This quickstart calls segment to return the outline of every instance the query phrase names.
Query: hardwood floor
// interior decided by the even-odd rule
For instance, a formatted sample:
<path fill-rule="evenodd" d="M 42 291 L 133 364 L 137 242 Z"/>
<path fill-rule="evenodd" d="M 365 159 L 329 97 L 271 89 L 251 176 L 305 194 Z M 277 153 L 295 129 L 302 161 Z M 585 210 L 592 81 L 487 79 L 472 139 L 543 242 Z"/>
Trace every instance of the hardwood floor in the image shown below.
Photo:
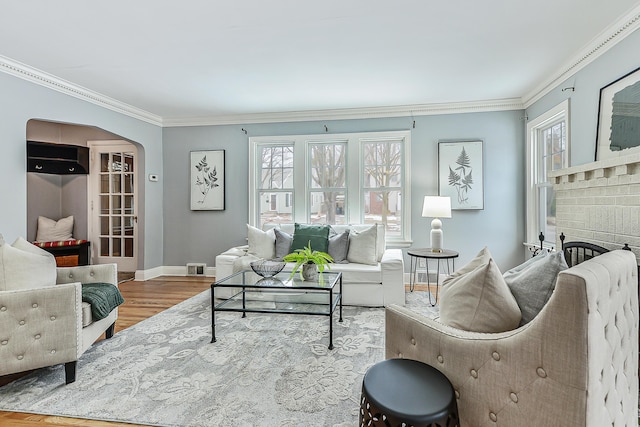
<path fill-rule="evenodd" d="M 124 304 L 120 306 L 115 329 L 116 333 L 160 312 L 203 291 L 208 289 L 214 278 L 162 277 L 144 282 L 132 281 L 121 283 L 119 287 L 125 300 Z M 54 416 L 0 411 L 0 427 L 29 427 L 37 425 L 54 425 L 58 427 L 92 427 L 137 426 L 137 424 L 118 423 Z M 25 374 L 0 377 L 0 386 L 16 379 Z M 426 291 L 426 285 L 416 285 L 416 290 Z M 436 288 L 432 286 L 432 292 Z"/>
<path fill-rule="evenodd" d="M 162 277 L 144 282 L 136 281 L 125 282 L 118 285 L 126 302 L 119 307 L 119 313 L 115 329 L 116 333 L 158 313 L 207 289 L 215 279 L 209 278 Z M 80 426 L 93 427 L 135 426 L 135 424 L 119 423 L 53 416 L 0 411 L 0 426 L 27 427 L 38 425 L 54 425 L 58 427 L 76 427 Z M 0 386 L 17 379 L 24 374 L 0 377 Z"/>

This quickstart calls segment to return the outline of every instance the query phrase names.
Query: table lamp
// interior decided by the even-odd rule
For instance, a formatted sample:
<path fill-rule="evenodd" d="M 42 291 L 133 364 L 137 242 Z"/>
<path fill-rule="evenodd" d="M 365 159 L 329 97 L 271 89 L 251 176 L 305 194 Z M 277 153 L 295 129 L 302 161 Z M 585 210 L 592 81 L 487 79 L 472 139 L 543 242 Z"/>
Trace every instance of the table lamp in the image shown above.
<path fill-rule="evenodd" d="M 430 244 L 433 252 L 442 252 L 443 244 L 443 238 L 442 223 L 439 218 L 451 218 L 451 204 L 450 197 L 432 196 L 425 196 L 423 204 L 422 217 L 430 217 L 434 218 L 431 223 Z"/>

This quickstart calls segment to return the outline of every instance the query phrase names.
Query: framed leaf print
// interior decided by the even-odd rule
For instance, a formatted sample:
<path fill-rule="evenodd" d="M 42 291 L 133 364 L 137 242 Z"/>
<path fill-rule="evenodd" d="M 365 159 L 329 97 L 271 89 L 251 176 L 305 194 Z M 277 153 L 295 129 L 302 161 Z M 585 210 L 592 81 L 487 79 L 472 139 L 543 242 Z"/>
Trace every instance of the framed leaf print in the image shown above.
<path fill-rule="evenodd" d="M 190 151 L 190 202 L 191 210 L 225 210 L 225 150 L 210 150 L 208 151 Z"/>
<path fill-rule="evenodd" d="M 477 210 L 484 209 L 483 170 L 483 140 L 470 140 L 468 141 L 440 141 L 438 145 L 438 184 L 440 196 L 449 196 L 451 200 L 451 208 L 457 210 Z"/>

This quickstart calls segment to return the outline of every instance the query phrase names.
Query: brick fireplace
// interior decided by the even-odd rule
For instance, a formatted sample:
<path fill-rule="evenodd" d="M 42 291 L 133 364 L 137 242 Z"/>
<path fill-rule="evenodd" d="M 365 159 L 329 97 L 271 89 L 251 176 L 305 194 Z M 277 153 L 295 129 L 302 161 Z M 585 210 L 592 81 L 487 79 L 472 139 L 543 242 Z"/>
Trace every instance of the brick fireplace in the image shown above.
<path fill-rule="evenodd" d="M 594 243 L 610 249 L 620 249 L 626 242 L 640 260 L 640 153 L 627 156 L 611 158 L 587 164 L 560 170 L 549 174 L 556 193 L 556 223 L 558 236 L 562 231 L 567 237 L 567 241 L 579 240 Z M 559 237 L 555 247 L 561 247 Z"/>

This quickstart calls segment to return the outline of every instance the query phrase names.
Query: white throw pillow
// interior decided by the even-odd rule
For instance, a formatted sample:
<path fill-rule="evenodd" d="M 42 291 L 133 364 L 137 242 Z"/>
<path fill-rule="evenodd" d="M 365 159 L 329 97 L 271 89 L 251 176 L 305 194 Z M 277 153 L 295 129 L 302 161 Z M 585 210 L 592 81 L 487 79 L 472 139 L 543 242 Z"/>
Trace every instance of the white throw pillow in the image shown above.
<path fill-rule="evenodd" d="M 358 232 L 353 229 L 349 235 L 349 246 L 347 256 L 348 263 L 357 263 L 371 265 L 377 265 L 378 261 L 377 250 L 377 227 L 375 224 L 368 228 L 368 229 Z"/>
<path fill-rule="evenodd" d="M 57 277 L 55 258 L 49 253 L 41 249 L 36 247 L 22 238 L 17 239 L 13 245 L 6 244 L 0 235 L 0 291 L 11 290 L 31 289 L 49 286 L 55 286 Z"/>
<path fill-rule="evenodd" d="M 440 314 L 441 322 L 453 327 L 469 331 L 491 333 L 507 331 L 518 327 L 521 319 L 521 312 L 515 299 L 504 280 L 488 249 L 485 246 L 471 262 L 461 269 L 455 272 L 445 280 L 442 287 L 440 305 Z"/>
<path fill-rule="evenodd" d="M 249 248 L 248 253 L 264 259 L 273 259 L 275 256 L 275 234 L 272 228 L 266 232 L 247 224 L 248 234 L 248 244 Z"/>
<path fill-rule="evenodd" d="M 60 219 L 56 221 L 39 215 L 38 219 L 38 223 L 36 241 L 41 242 L 52 242 L 68 240 L 72 239 L 74 221 L 74 217 L 72 216 Z"/>

